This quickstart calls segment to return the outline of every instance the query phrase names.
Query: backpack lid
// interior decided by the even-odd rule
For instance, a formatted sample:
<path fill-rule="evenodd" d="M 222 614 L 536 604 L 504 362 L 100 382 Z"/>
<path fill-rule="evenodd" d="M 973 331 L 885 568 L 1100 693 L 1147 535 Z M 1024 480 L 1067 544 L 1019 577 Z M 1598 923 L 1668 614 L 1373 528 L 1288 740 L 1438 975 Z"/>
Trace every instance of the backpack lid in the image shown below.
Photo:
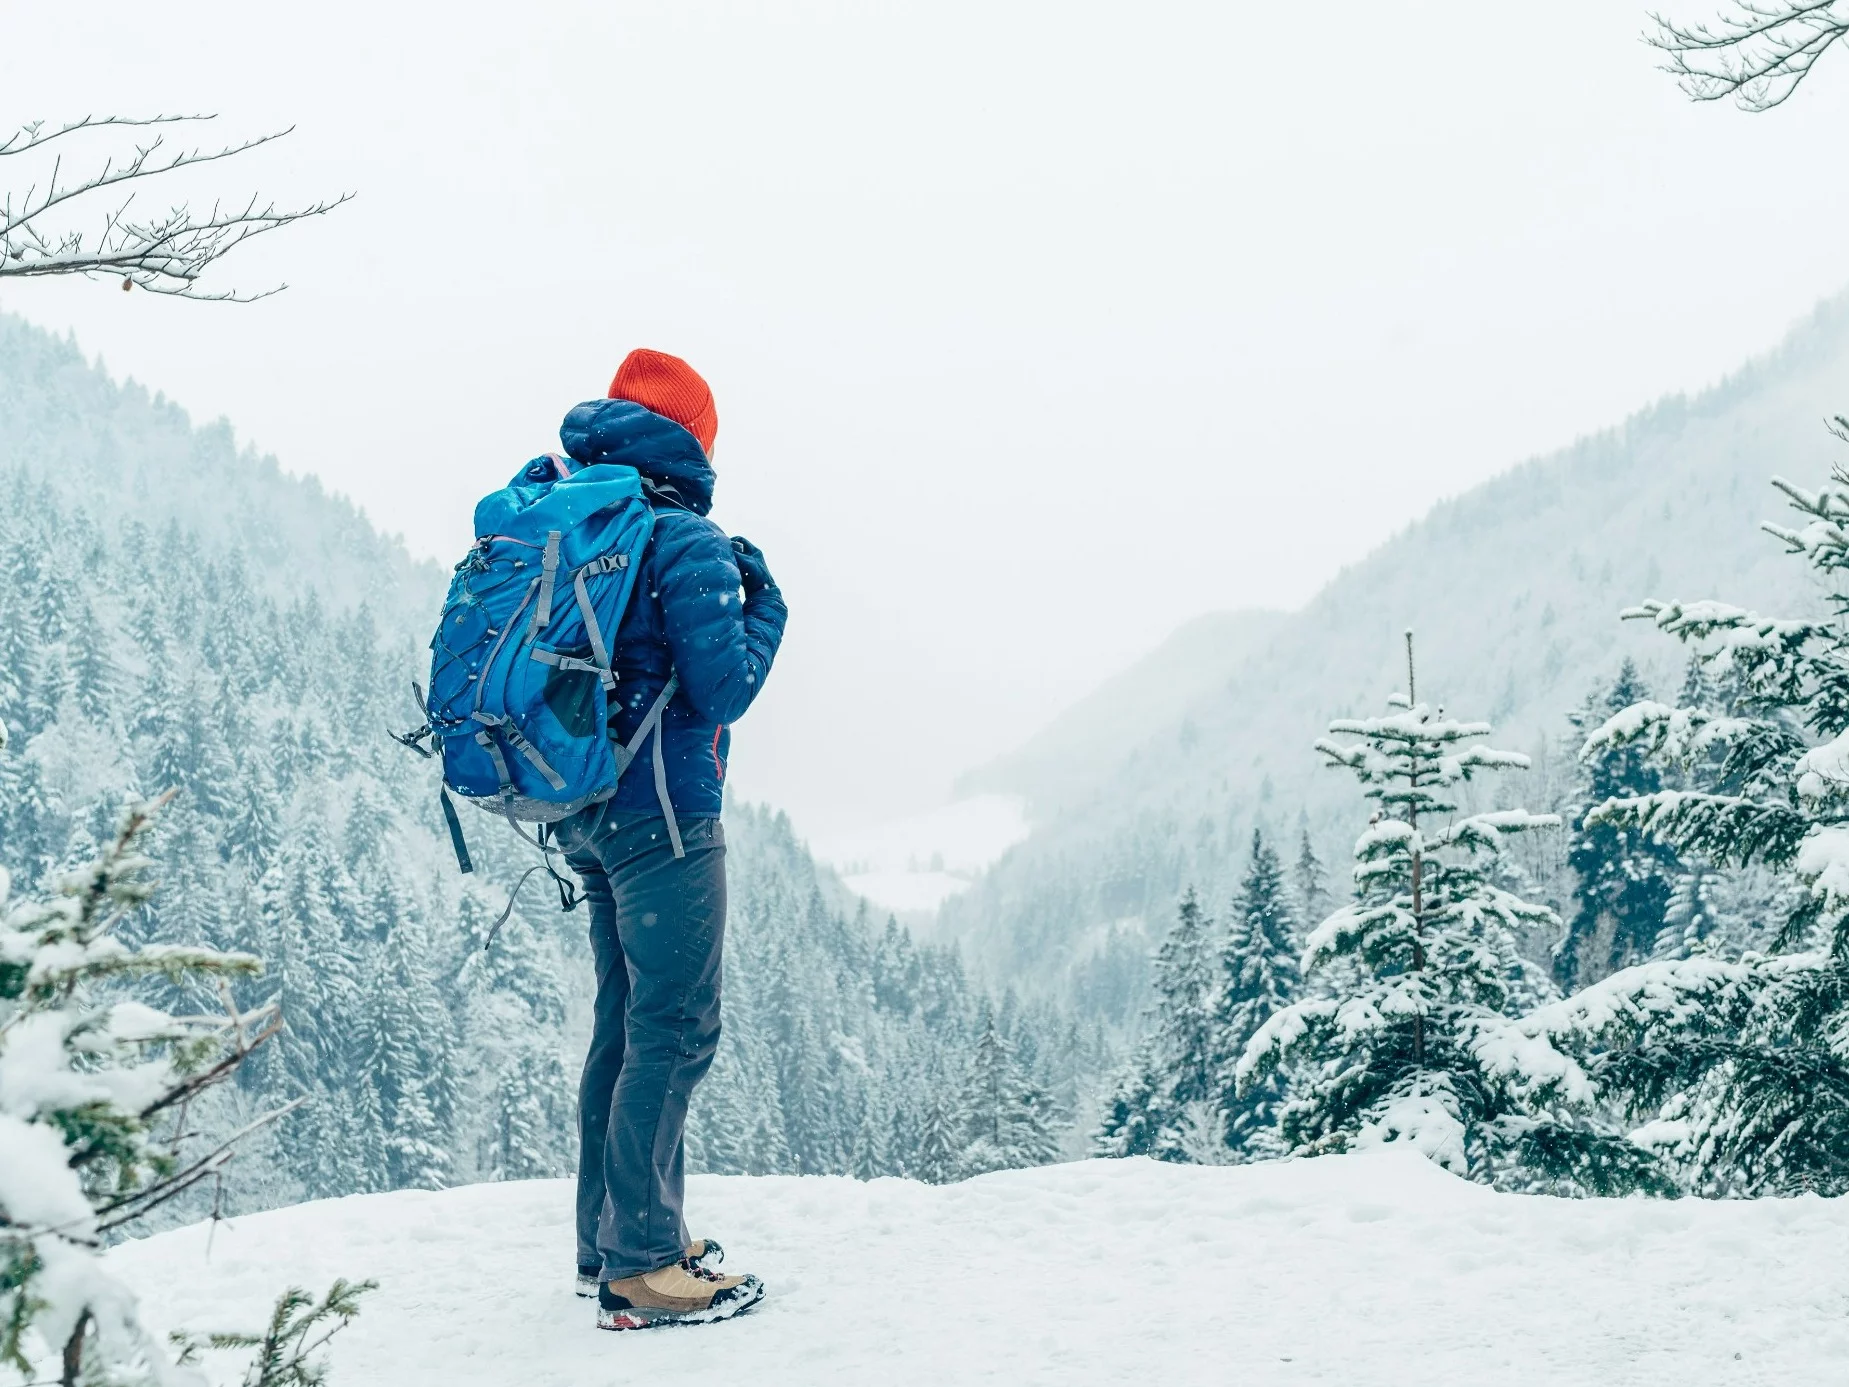
<path fill-rule="evenodd" d="M 532 461 L 503 488 L 484 496 L 475 509 L 474 522 L 477 538 L 506 538 L 541 545 L 551 530 L 568 535 L 599 510 L 644 497 L 641 477 L 633 467 L 611 464 L 591 464 L 561 478 L 556 460 L 549 456 Z"/>

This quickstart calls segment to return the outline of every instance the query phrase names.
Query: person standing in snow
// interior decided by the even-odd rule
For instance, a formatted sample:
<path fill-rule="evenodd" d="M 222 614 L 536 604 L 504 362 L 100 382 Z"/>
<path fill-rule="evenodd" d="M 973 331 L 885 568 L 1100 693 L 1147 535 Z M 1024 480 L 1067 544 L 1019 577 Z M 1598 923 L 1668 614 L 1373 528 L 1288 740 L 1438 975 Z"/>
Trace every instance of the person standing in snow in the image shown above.
<path fill-rule="evenodd" d="M 640 348 L 624 359 L 605 398 L 575 406 L 560 429 L 564 450 L 580 464 L 623 464 L 639 471 L 657 520 L 610 655 L 619 678 L 609 731 L 627 742 L 672 676 L 680 681 L 661 724 L 664 779 L 642 767 L 620 780 L 615 796 L 560 825 L 568 860 L 583 882 L 597 982 L 594 1027 L 580 1088 L 580 1156 L 576 1207 L 578 1292 L 598 1299 L 598 1325 L 611 1330 L 721 1320 L 747 1309 L 765 1294 L 758 1277 L 718 1274 L 722 1251 L 713 1239 L 690 1240 L 683 1219 L 685 1126 L 690 1095 L 711 1065 L 718 1041 L 726 885 L 720 809 L 731 727 L 762 689 L 784 632 L 788 609 L 759 549 L 706 519 L 713 498 L 716 409 L 710 388 L 685 361 Z"/>

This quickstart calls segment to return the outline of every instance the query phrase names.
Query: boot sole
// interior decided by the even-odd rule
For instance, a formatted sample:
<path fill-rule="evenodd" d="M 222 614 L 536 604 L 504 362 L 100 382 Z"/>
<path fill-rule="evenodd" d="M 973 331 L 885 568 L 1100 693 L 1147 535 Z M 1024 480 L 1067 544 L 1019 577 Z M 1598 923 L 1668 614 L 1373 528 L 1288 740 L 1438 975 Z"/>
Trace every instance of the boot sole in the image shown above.
<path fill-rule="evenodd" d="M 641 1308 L 618 1310 L 599 1309 L 597 1320 L 598 1329 L 620 1331 L 672 1326 L 716 1323 L 739 1315 L 753 1308 L 763 1300 L 766 1288 L 760 1283 L 723 1305 L 695 1311 L 677 1311 Z"/>

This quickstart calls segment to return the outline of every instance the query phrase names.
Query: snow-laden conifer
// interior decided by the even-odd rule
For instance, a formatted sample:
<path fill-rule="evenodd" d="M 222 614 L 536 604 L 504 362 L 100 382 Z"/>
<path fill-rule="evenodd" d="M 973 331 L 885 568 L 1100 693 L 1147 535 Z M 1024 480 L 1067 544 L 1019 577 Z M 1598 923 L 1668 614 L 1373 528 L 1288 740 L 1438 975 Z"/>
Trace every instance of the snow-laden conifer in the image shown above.
<path fill-rule="evenodd" d="M 1217 1105 L 1218 1095 L 1213 1006 L 1218 987 L 1215 924 L 1204 912 L 1192 888 L 1180 901 L 1175 922 L 1152 960 L 1155 999 L 1147 1014 L 1148 1030 L 1110 1095 L 1095 1145 L 1100 1154 L 1113 1156 L 1154 1155 L 1167 1160 L 1185 1160 L 1181 1138 L 1190 1104 Z"/>
<path fill-rule="evenodd" d="M 1648 958 L 1655 952 L 1675 883 L 1682 869 L 1672 850 L 1636 827 L 1588 815 L 1609 799 L 1653 793 L 1663 787 L 1661 771 L 1638 745 L 1604 742 L 1595 753 L 1580 757 L 1581 779 L 1571 815 L 1568 861 L 1576 879 L 1575 904 L 1555 953 L 1555 977 L 1565 989 Z M 1583 738 L 1611 716 L 1650 697 L 1633 661 L 1627 659 L 1608 691 L 1572 717 Z"/>
<path fill-rule="evenodd" d="M 958 1160 L 965 1176 L 997 1170 L 1050 1164 L 1059 1154 L 1046 1095 L 1033 1084 L 999 1030 L 994 1015 L 985 1002 L 978 1021 L 978 1033 L 960 1106 L 964 1115 L 966 1143 Z"/>
<path fill-rule="evenodd" d="M 1235 1160 L 1252 1160 L 1279 1154 L 1275 1126 L 1284 1090 L 1283 1075 L 1274 1069 L 1242 1092 L 1236 1080 L 1237 1063 L 1251 1040 L 1276 1013 L 1296 999 L 1301 981 L 1298 959 L 1297 921 L 1286 888 L 1282 863 L 1260 829 L 1253 829 L 1250 858 L 1233 906 L 1219 961 L 1220 977 L 1212 1008 L 1212 1027 L 1221 1138 Z"/>
<path fill-rule="evenodd" d="M 1378 809 L 1355 846 L 1355 900 L 1324 919 L 1309 937 L 1303 967 L 1322 990 L 1274 1014 L 1253 1039 L 1236 1067 L 1240 1089 L 1250 1093 L 1287 1060 L 1302 1064 L 1280 1116 L 1280 1135 L 1291 1150 L 1305 1154 L 1405 1143 L 1458 1174 L 1511 1187 L 1614 1190 L 1652 1179 L 1646 1155 L 1581 1115 L 1596 1102 L 1593 1084 L 1577 1063 L 1511 1014 L 1516 999 L 1532 987 L 1515 943 L 1518 928 L 1555 921 L 1551 912 L 1494 885 L 1490 869 L 1507 836 L 1558 824 L 1557 818 L 1518 809 L 1469 813 L 1459 804 L 1463 786 L 1484 773 L 1526 768 L 1527 757 L 1482 746 L 1489 724 L 1459 721 L 1413 698 L 1409 635 L 1409 688 L 1383 717 L 1337 720 L 1318 748 L 1331 764 L 1352 771 Z"/>
<path fill-rule="evenodd" d="M 961 1113 L 941 1094 L 935 1093 L 926 1098 L 918 1126 L 915 1149 L 907 1159 L 906 1173 L 917 1179 L 934 1184 L 948 1184 L 961 1178 L 964 1146 L 959 1129 Z"/>
<path fill-rule="evenodd" d="M 1649 601 L 1629 612 L 1688 645 L 1713 686 L 1726 686 L 1724 709 L 1640 701 L 1616 713 L 1587 740 L 1588 759 L 1618 748 L 1642 748 L 1684 782 L 1678 787 L 1611 799 L 1592 813 L 1596 821 L 1659 835 L 1682 854 L 1724 868 L 1763 868 L 1788 882 L 1782 918 L 1768 922 L 1769 952 L 1732 953 L 1722 942 L 1620 972 L 1536 1017 L 1554 1033 L 1605 1051 L 1598 1073 L 1611 1096 L 1650 1120 L 1640 1137 L 1681 1158 L 1691 1187 L 1706 1192 L 1849 1192 L 1849 582 L 1849 471 L 1837 468 L 1830 486 L 1814 491 L 1776 480 L 1801 521 L 1765 527 L 1823 579 L 1830 597 L 1827 616 L 1772 618 L 1721 602 Z"/>

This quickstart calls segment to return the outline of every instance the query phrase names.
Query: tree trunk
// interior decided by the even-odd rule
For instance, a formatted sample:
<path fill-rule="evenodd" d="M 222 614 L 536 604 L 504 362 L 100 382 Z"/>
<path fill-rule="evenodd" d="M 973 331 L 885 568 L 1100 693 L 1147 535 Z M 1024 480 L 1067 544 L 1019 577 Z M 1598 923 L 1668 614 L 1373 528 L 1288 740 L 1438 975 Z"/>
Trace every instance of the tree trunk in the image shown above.
<path fill-rule="evenodd" d="M 62 1349 L 62 1369 L 59 1381 L 60 1387 L 78 1387 L 81 1376 L 84 1342 L 84 1337 L 92 1317 L 87 1310 L 80 1315 L 72 1332 Z"/>

